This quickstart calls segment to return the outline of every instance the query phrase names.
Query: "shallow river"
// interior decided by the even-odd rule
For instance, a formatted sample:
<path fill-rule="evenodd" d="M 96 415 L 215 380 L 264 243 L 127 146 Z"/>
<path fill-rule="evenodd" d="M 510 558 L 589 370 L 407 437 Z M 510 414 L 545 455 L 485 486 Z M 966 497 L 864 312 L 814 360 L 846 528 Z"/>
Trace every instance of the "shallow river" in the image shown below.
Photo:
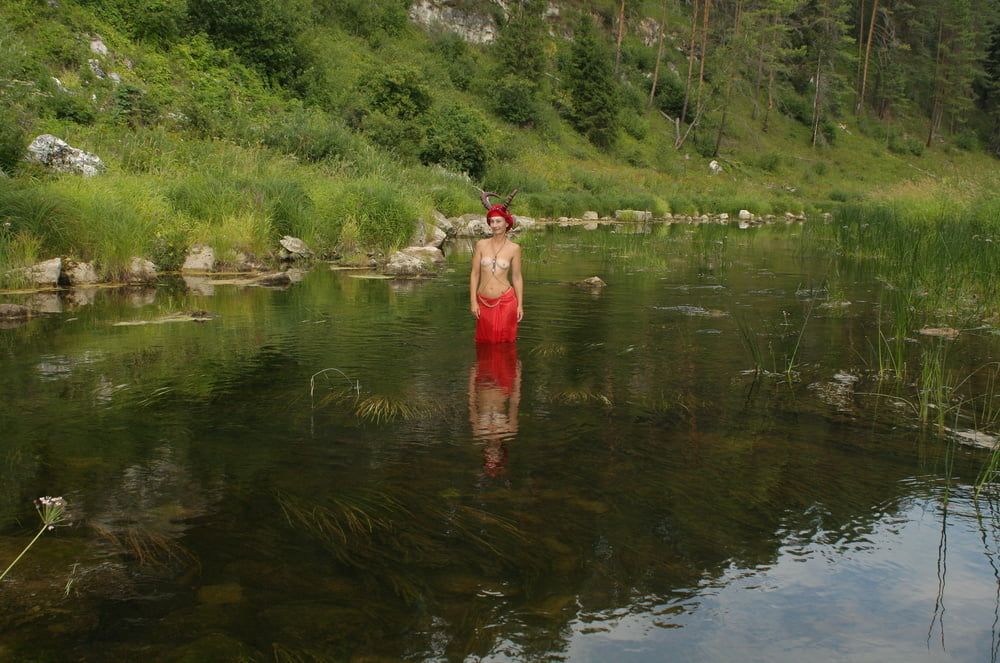
<path fill-rule="evenodd" d="M 887 387 L 874 379 L 884 288 L 869 268 L 802 248 L 801 226 L 756 230 L 626 227 L 539 230 L 525 238 L 526 303 L 519 343 L 476 351 L 468 307 L 466 254 L 454 249 L 442 277 L 400 283 L 319 267 L 285 290 L 165 281 L 157 291 L 105 290 L 47 302 L 54 312 L 0 332 L 0 563 L 5 568 L 39 528 L 32 499 L 57 494 L 68 499 L 72 521 L 44 534 L 0 586 L 0 660 L 324 661 L 329 660 L 814 661 L 996 661 L 1000 637 L 1000 543 L 996 491 L 973 498 L 973 484 L 988 455 L 920 422 L 913 406 L 905 385 Z M 1000 338 L 973 330 L 953 342 L 913 336 L 912 353 L 946 342 L 950 369 L 959 377 L 996 358 Z M 210 320 L 121 325 L 206 310 Z M 571 283 L 597 274 L 609 284 L 602 290 Z"/>

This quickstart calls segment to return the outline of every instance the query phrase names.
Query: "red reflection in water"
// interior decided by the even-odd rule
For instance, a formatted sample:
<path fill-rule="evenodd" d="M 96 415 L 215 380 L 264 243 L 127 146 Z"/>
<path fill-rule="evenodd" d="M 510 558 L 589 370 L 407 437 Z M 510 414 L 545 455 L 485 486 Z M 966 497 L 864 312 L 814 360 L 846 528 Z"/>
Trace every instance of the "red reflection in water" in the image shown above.
<path fill-rule="evenodd" d="M 521 366 L 517 356 L 516 343 L 477 344 L 477 360 L 470 370 L 469 387 L 469 416 L 474 440 L 483 440 L 483 469 L 486 475 L 496 477 L 505 473 L 508 455 L 506 441 L 514 437 L 518 429 L 518 410 L 520 399 Z"/>

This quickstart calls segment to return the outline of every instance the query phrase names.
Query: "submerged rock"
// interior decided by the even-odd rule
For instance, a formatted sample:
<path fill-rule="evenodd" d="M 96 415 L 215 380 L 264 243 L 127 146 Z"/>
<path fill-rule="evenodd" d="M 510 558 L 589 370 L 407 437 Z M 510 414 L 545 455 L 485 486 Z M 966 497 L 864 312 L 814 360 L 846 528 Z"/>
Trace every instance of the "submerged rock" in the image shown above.
<path fill-rule="evenodd" d="M 31 315 L 31 309 L 23 305 L 3 303 L 4 304 L 0 304 L 0 320 L 21 320 L 29 318 Z"/>
<path fill-rule="evenodd" d="M 598 289 L 606 287 L 608 285 L 599 276 L 593 276 L 574 283 L 576 286 L 585 288 Z"/>
<path fill-rule="evenodd" d="M 960 334 L 960 330 L 946 327 L 926 327 L 919 330 L 917 333 L 927 336 L 943 338 L 950 340 L 956 339 Z"/>

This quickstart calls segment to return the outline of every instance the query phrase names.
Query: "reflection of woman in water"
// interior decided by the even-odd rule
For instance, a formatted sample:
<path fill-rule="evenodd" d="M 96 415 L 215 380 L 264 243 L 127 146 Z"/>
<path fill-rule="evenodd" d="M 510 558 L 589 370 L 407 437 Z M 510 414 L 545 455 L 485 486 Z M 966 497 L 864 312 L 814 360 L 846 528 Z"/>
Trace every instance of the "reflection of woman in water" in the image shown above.
<path fill-rule="evenodd" d="M 521 272 L 521 247 L 508 239 L 508 233 L 514 224 L 514 218 L 507 209 L 517 192 L 516 188 L 502 204 L 490 205 L 489 197 L 499 197 L 495 193 L 483 192 L 480 198 L 487 209 L 486 218 L 492 237 L 478 241 L 473 252 L 470 279 L 470 310 L 477 320 L 475 339 L 477 343 L 491 343 L 512 342 L 516 340 L 518 324 L 523 317 L 523 280 Z"/>
<path fill-rule="evenodd" d="M 484 471 L 488 476 L 495 477 L 505 473 L 507 453 L 505 442 L 515 436 L 518 430 L 518 411 L 520 399 L 520 365 L 518 361 L 516 345 L 511 343 L 477 345 L 477 360 L 470 371 L 469 386 L 469 416 L 474 439 L 483 441 Z"/>

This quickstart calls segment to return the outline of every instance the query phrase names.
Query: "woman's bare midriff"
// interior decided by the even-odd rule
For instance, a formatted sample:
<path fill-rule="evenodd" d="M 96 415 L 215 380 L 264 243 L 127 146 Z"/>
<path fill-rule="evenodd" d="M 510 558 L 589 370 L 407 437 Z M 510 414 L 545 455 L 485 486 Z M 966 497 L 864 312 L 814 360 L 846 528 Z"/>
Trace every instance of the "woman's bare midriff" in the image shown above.
<path fill-rule="evenodd" d="M 484 275 L 484 281 L 480 285 L 477 294 L 489 298 L 496 298 L 503 294 L 512 287 L 506 278 L 506 269 L 502 275 L 498 269 L 496 278 L 491 278 L 494 274 L 489 274 L 489 276 Z"/>

